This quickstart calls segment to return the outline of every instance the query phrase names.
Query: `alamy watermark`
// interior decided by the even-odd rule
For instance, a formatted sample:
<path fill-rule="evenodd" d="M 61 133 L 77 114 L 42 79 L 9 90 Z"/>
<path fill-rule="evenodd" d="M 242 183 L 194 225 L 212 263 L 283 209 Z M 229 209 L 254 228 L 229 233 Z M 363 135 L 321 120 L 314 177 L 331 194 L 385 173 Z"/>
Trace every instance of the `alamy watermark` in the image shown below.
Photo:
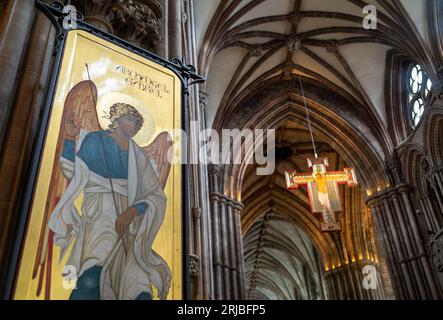
<path fill-rule="evenodd" d="M 75 6 L 71 5 L 67 5 L 63 7 L 63 13 L 66 15 L 63 20 L 63 28 L 67 30 L 76 29 L 77 27 L 77 10 Z"/>
<path fill-rule="evenodd" d="M 363 8 L 363 13 L 365 16 L 363 20 L 363 28 L 366 30 L 376 30 L 377 28 L 378 21 L 377 16 L 377 10 L 376 6 L 372 5 L 368 5 Z"/>
<path fill-rule="evenodd" d="M 256 172 L 258 176 L 272 175 L 275 171 L 275 158 L 276 132 L 272 129 L 245 129 L 241 130 L 237 129 L 223 129 L 221 133 L 212 129 L 203 130 L 199 132 L 192 129 L 198 127 L 198 122 L 191 122 L 191 130 L 193 132 L 198 132 L 199 152 L 196 154 L 192 153 L 188 155 L 186 151 L 191 150 L 187 133 L 180 129 L 174 129 L 170 134 L 170 141 L 174 142 L 181 141 L 182 148 L 177 153 L 177 147 L 175 144 L 168 149 L 168 161 L 172 164 L 196 164 L 239 165 L 243 164 L 250 165 L 254 164 L 258 165 Z"/>
<path fill-rule="evenodd" d="M 363 281 L 362 285 L 365 290 L 377 290 L 378 288 L 378 272 L 376 266 L 372 265 L 366 265 L 363 269 Z"/>
<path fill-rule="evenodd" d="M 66 265 L 63 269 L 63 274 L 62 272 L 63 280 L 62 285 L 65 290 L 73 290 L 77 288 L 77 279 L 78 281 L 77 274 L 77 268 L 74 266 L 70 265 Z"/>

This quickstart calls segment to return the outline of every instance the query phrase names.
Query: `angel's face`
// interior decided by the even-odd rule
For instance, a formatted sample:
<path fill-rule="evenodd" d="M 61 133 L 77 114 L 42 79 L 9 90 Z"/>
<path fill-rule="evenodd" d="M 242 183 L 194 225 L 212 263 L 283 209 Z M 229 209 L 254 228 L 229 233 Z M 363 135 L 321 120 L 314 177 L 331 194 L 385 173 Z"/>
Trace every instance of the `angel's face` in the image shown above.
<path fill-rule="evenodd" d="M 137 134 L 140 129 L 139 120 L 137 117 L 130 115 L 126 115 L 118 119 L 118 127 L 122 130 L 125 135 L 132 138 L 133 137 Z"/>

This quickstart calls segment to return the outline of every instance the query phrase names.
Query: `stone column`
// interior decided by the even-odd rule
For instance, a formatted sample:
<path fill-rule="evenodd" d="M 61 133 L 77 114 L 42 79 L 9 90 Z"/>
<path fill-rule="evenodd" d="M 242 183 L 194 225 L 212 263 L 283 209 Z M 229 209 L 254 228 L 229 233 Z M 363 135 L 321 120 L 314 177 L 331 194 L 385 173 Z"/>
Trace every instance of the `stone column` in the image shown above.
<path fill-rule="evenodd" d="M 19 72 L 22 62 L 23 54 L 29 40 L 29 32 L 33 22 L 36 10 L 34 1 L 24 0 L 17 0 L 13 1 L 9 1 L 6 9 L 5 16 L 0 27 L 0 84 L 0 147 L 3 147 L 3 144 L 17 86 L 18 86 Z"/>
<path fill-rule="evenodd" d="M 384 223 L 380 206 L 378 198 L 373 198 L 368 202 L 368 206 L 370 207 L 377 230 L 378 228 L 380 240 L 384 254 L 388 262 L 388 267 L 390 270 L 394 280 L 394 284 L 396 288 L 396 293 L 399 299 L 404 298 L 402 283 L 400 279 L 399 272 L 397 268 L 397 265 L 387 230 Z"/>
<path fill-rule="evenodd" d="M 428 284 L 432 294 L 433 299 L 440 299 L 441 297 L 440 293 L 437 286 L 435 277 L 429 263 L 423 243 L 421 237 L 420 232 L 409 197 L 409 186 L 405 185 L 401 185 L 398 189 L 400 193 L 404 203 L 406 210 L 409 222 L 413 233 L 413 237 L 416 247 L 419 250 L 418 255 L 422 264 Z"/>
<path fill-rule="evenodd" d="M 169 55 L 170 58 L 177 58 L 182 59 L 183 55 L 182 34 L 182 0 L 168 0 L 168 7 L 169 13 L 168 11 L 169 21 L 168 25 Z"/>
<path fill-rule="evenodd" d="M 230 273 L 231 268 L 230 263 L 229 240 L 228 230 L 227 227 L 228 223 L 227 216 L 227 210 L 226 206 L 228 201 L 224 198 L 221 198 L 219 203 L 221 231 L 222 253 L 223 271 L 224 293 L 223 300 L 231 300 L 232 296 L 231 294 L 232 290 L 231 288 Z"/>
<path fill-rule="evenodd" d="M 393 237 L 394 245 L 400 266 L 402 272 L 401 273 L 402 277 L 405 281 L 407 289 L 408 297 L 412 299 L 416 298 L 415 292 L 411 277 L 406 262 L 402 246 L 402 242 L 399 236 L 397 229 L 397 225 L 394 220 L 393 215 L 388 198 L 386 196 L 382 196 L 381 200 L 383 204 L 385 213 L 386 212 L 390 229 Z"/>
<path fill-rule="evenodd" d="M 220 221 L 220 208 L 214 209 L 218 200 L 214 201 L 218 196 L 220 200 L 221 195 L 218 189 L 218 178 L 219 172 L 213 175 L 216 180 L 211 189 L 208 183 L 208 170 L 206 158 L 207 153 L 204 144 L 200 143 L 200 133 L 205 129 L 204 122 L 204 116 L 201 110 L 204 109 L 205 101 L 201 98 L 199 85 L 194 85 L 190 88 L 190 94 L 189 115 L 191 131 L 189 136 L 190 148 L 194 161 L 190 171 L 192 189 L 195 205 L 201 208 L 202 212 L 201 224 L 202 246 L 201 258 L 202 262 L 202 276 L 204 292 L 204 299 L 212 299 L 217 298 L 216 295 L 220 296 L 222 287 L 217 289 L 219 293 L 215 294 L 215 286 L 221 283 L 215 284 L 217 278 L 220 274 L 215 275 L 219 261 L 214 265 L 213 258 L 215 250 L 220 250 L 220 243 L 214 244 L 214 239 L 213 232 L 218 232 L 216 237 L 220 238 L 220 223 L 215 227 L 212 220 L 216 219 Z M 197 66 L 198 50 L 195 35 L 195 24 L 193 1 L 172 0 L 165 0 L 168 4 L 168 30 L 169 56 L 174 57 L 183 58 L 185 63 Z M 221 257 L 220 251 L 218 255 L 217 260 Z M 210 204 L 210 194 L 212 198 L 212 203 Z M 185 47 L 183 43 L 187 44 Z"/>
<path fill-rule="evenodd" d="M 433 173 L 434 180 L 437 181 L 438 190 L 437 195 L 437 197 L 440 196 L 439 198 L 443 197 L 443 179 L 441 173 L 441 169 L 437 170 Z"/>
<path fill-rule="evenodd" d="M 218 165 L 209 165 L 208 169 L 211 193 L 210 194 L 211 209 L 212 221 L 212 239 L 213 257 L 214 279 L 214 292 L 216 300 L 223 300 L 223 280 L 222 257 L 221 236 L 220 226 L 221 228 L 219 209 L 220 194 L 218 191 L 218 179 L 220 172 Z"/>
<path fill-rule="evenodd" d="M 197 208 L 192 209 L 193 226 L 194 236 L 193 235 L 194 243 L 194 252 L 196 257 L 194 257 L 194 264 L 199 264 L 198 269 L 199 270 L 198 277 L 195 276 L 196 282 L 194 295 L 197 300 L 201 300 L 203 297 L 203 286 L 201 276 L 201 260 L 200 258 L 202 250 L 201 239 L 201 209 Z"/>
<path fill-rule="evenodd" d="M 237 277 L 239 285 L 239 299 L 244 300 L 246 299 L 245 277 L 244 260 L 244 254 L 243 239 L 241 223 L 241 213 L 245 207 L 240 203 L 235 203 L 235 225 L 236 235 L 237 249 L 238 247 L 237 254 L 237 268 L 238 272 Z"/>
<path fill-rule="evenodd" d="M 394 190 L 389 193 L 389 195 L 394 206 L 400 226 L 402 242 L 405 244 L 406 252 L 407 256 L 406 259 L 412 267 L 416 285 L 417 284 L 421 298 L 426 300 L 427 295 L 426 290 L 422 282 L 421 275 L 416 259 L 416 256 L 414 252 L 412 243 L 410 239 L 409 234 L 403 214 L 403 212 L 398 199 L 398 195 L 396 190 Z"/>
<path fill-rule="evenodd" d="M 440 230 L 440 227 L 438 222 L 435 216 L 434 210 L 433 210 L 431 205 L 430 204 L 429 195 L 422 195 L 424 196 L 420 196 L 419 201 L 420 206 L 425 218 L 426 224 L 429 232 L 431 232 L 435 234 Z"/>
<path fill-rule="evenodd" d="M 36 19 L 29 18 L 27 22 L 22 21 L 29 4 L 33 5 L 33 1 L 10 1 L 13 5 L 7 24 L 12 28 L 17 21 L 17 15 L 24 24 L 18 27 L 15 32 L 24 32 L 23 28 L 29 24 L 33 31 L 25 49 L 26 53 L 22 54 L 20 42 L 22 38 L 17 33 L 13 38 L 10 30 L 3 30 L 2 41 L 18 41 L 13 44 L 2 43 L 1 52 L 18 56 L 0 58 L 0 64 L 8 63 L 2 66 L 2 71 L 0 75 L 3 79 L 0 90 L 3 97 L 2 106 L 6 108 L 6 100 L 14 101 L 8 124 L 9 130 L 2 147 L 2 156 L 0 166 L 0 178 L 2 182 L 0 189 L 0 262 L 1 267 L 0 290 L 5 285 L 4 274 L 10 258 L 13 244 L 15 240 L 18 215 L 17 211 L 21 204 L 20 197 L 22 192 L 20 183 L 28 167 L 36 133 L 40 123 L 40 114 L 47 95 L 48 81 L 51 71 L 53 60 L 53 48 L 54 30 L 49 21 L 42 13 L 36 14 Z M 5 97 L 7 92 L 2 90 L 13 83 L 17 77 L 17 92 L 11 89 L 8 93 L 9 98 Z M 13 68 L 15 62 L 19 57 L 22 58 L 20 72 Z M 17 13 L 20 9 L 25 11 Z"/>
<path fill-rule="evenodd" d="M 238 300 L 239 296 L 238 297 L 239 288 L 237 274 L 238 276 L 238 269 L 237 256 L 236 252 L 238 252 L 236 237 L 235 218 L 234 206 L 234 202 L 230 198 L 227 202 L 227 219 L 228 225 L 227 225 L 229 232 L 229 243 L 230 261 L 230 276 L 232 291 L 232 300 Z"/>

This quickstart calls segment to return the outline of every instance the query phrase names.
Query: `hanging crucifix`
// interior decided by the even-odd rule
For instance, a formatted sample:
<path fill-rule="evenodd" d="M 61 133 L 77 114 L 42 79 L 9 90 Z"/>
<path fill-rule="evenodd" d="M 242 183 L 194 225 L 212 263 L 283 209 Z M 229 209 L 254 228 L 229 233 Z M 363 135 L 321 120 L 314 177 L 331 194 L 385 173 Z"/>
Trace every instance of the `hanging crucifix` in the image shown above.
<path fill-rule="evenodd" d="M 327 172 L 328 162 L 328 158 L 318 158 L 314 159 L 308 159 L 308 166 L 312 169 L 312 173 L 297 173 L 293 172 L 289 173 L 285 172 L 287 185 L 289 189 L 297 189 L 301 186 L 307 186 L 308 194 L 312 213 L 322 213 L 321 232 L 334 232 L 341 231 L 341 226 L 336 218 L 335 213 L 341 211 L 341 207 L 338 186 L 340 184 L 347 184 L 348 187 L 353 187 L 358 185 L 354 169 L 346 168 L 342 171 L 338 172 Z"/>
<path fill-rule="evenodd" d="M 300 86 L 307 118 L 312 143 L 314 151 L 315 159 L 308 159 L 308 166 L 312 169 L 312 173 L 285 173 L 286 180 L 288 189 L 297 189 L 303 185 L 307 186 L 308 194 L 312 213 L 322 213 L 321 232 L 336 232 L 341 231 L 341 226 L 336 218 L 335 213 L 341 211 L 341 207 L 338 186 L 340 184 L 347 184 L 349 188 L 358 185 L 354 169 L 346 168 L 340 172 L 326 172 L 329 165 L 327 158 L 319 158 L 317 154 L 308 108 L 304 91 L 303 84 L 300 77 Z"/>

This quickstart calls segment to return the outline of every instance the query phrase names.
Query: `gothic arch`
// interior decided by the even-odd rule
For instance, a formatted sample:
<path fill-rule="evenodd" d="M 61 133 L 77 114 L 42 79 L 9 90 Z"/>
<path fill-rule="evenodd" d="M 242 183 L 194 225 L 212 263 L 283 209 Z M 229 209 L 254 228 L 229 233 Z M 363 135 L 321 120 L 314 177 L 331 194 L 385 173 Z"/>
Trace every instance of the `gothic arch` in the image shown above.
<path fill-rule="evenodd" d="M 422 171 L 421 164 L 424 157 L 424 149 L 419 145 L 415 144 L 411 144 L 406 147 L 404 152 L 403 169 L 403 173 L 406 179 L 406 183 L 412 186 L 416 186 L 419 188 L 416 190 L 418 192 L 417 196 L 424 194 L 426 190 L 423 182 L 422 175 Z"/>
<path fill-rule="evenodd" d="M 276 190 L 268 191 L 263 185 L 261 190 L 252 201 L 247 203 L 248 209 L 242 214 L 242 222 L 243 234 L 247 234 L 250 230 L 257 219 L 265 215 L 270 211 L 281 217 L 291 222 L 302 229 L 311 239 L 319 251 L 323 259 L 324 266 L 327 270 L 332 269 L 332 266 L 338 266 L 340 262 L 340 255 L 333 239 L 328 234 L 326 236 L 319 231 L 319 221 L 311 214 L 309 209 L 304 202 L 301 201 L 287 190 L 286 191 L 276 186 Z M 267 203 L 263 204 L 262 199 L 265 198 L 272 199 L 272 203 Z"/>
<path fill-rule="evenodd" d="M 376 139 L 369 129 L 369 125 L 365 125 L 362 119 L 346 119 L 353 105 L 349 101 L 337 98 L 336 103 L 318 97 L 321 92 L 328 97 L 334 97 L 334 93 L 327 91 L 320 91 L 326 88 L 316 87 L 316 83 L 310 80 L 302 79 L 306 84 L 305 92 L 311 112 L 311 119 L 315 133 L 318 137 L 327 138 L 344 159 L 357 170 L 358 174 L 369 193 L 373 193 L 380 189 L 384 189 L 390 182 L 384 172 L 382 159 L 383 147 L 375 151 L 370 142 Z M 297 79 L 291 80 L 274 79 L 275 83 L 268 81 L 267 87 L 263 87 L 262 90 L 254 90 L 258 96 L 252 95 L 236 103 L 237 107 L 230 117 L 220 115 L 221 118 L 216 121 L 220 126 L 214 128 L 220 131 L 224 128 L 254 129 L 258 128 L 269 129 L 277 129 L 289 119 L 307 126 L 306 115 L 299 89 L 299 83 Z M 246 154 L 244 160 L 241 165 L 232 165 L 225 168 L 224 177 L 224 189 L 227 195 L 241 198 L 241 187 L 244 173 L 254 151 L 251 146 L 246 146 Z M 233 154 L 240 152 L 245 145 L 238 145 Z M 359 127 L 368 134 L 364 136 L 354 128 Z"/>

